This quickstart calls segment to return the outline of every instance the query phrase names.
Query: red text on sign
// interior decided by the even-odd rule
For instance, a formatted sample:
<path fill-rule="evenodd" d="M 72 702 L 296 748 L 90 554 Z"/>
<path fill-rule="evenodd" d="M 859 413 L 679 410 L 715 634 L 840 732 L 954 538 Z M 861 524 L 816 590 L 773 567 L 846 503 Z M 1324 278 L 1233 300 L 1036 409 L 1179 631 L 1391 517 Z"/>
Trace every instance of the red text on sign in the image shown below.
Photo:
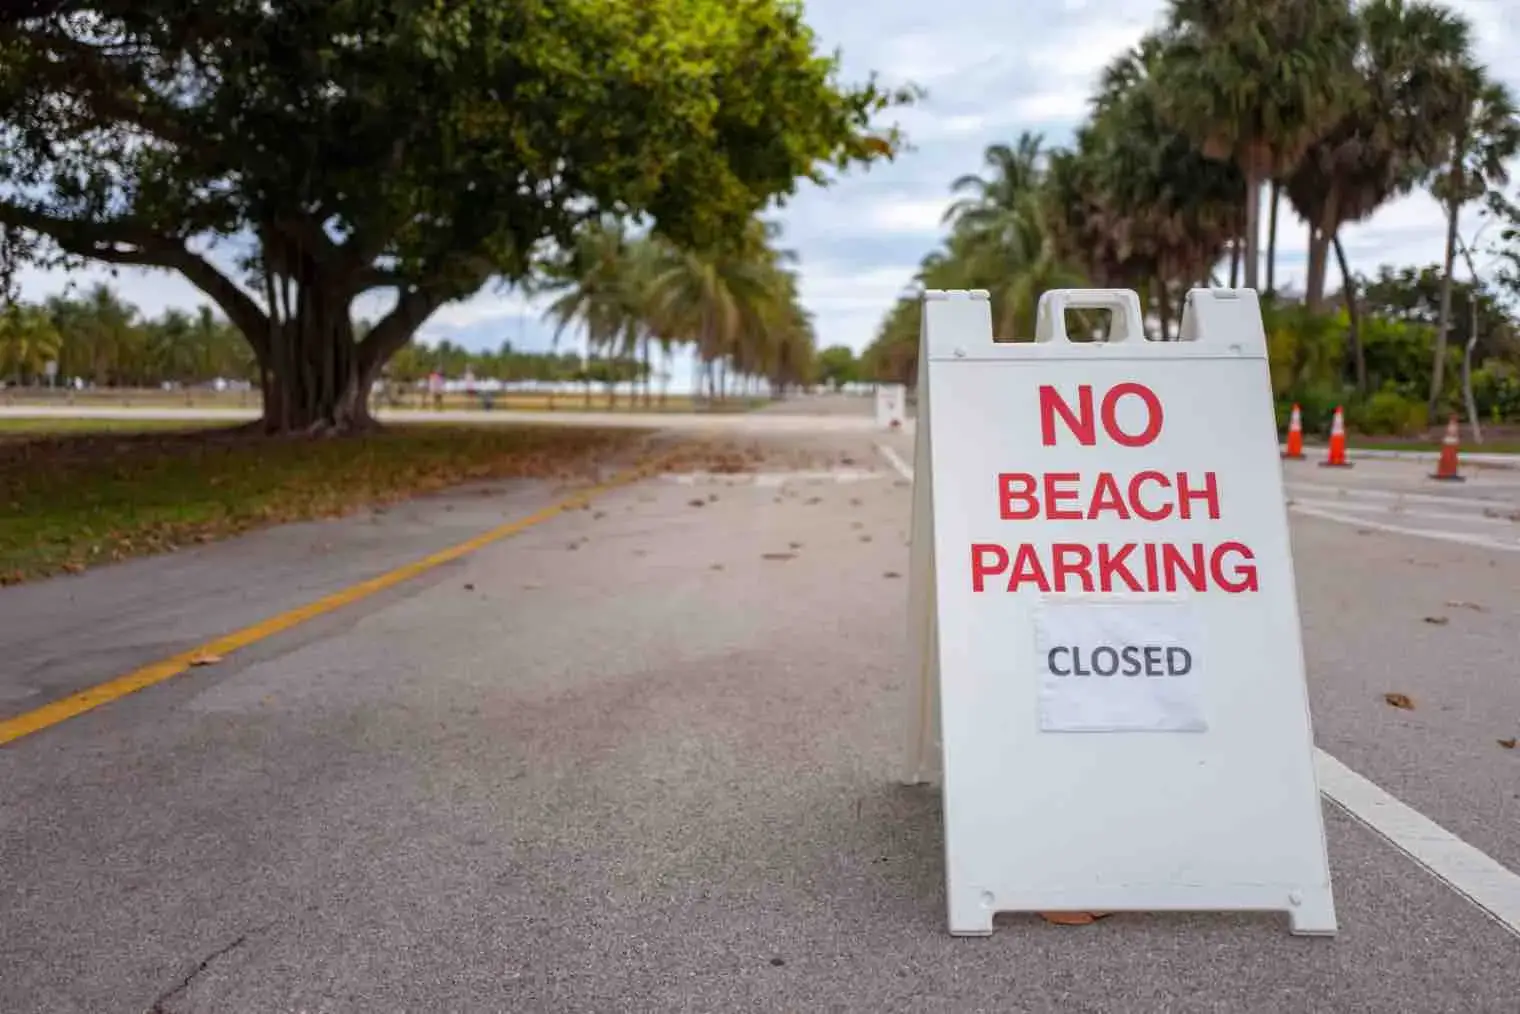
<path fill-rule="evenodd" d="M 1135 382 L 1122 382 L 1108 389 L 1102 397 L 1095 417 L 1093 387 L 1085 384 L 1078 387 L 1076 410 L 1052 387 L 1044 384 L 1038 389 L 1042 444 L 1047 447 L 1056 445 L 1056 424 L 1058 416 L 1081 446 L 1095 446 L 1097 438 L 1096 425 L 1100 418 L 1104 433 L 1115 443 L 1125 447 L 1143 447 L 1153 442 L 1161 432 L 1164 415 L 1160 399 L 1150 388 Z M 1145 423 L 1133 432 L 1121 429 L 1118 419 L 1118 407 L 1126 399 L 1139 403 L 1145 410 Z"/>
<path fill-rule="evenodd" d="M 1029 586 L 1043 592 L 1176 592 L 1188 587 L 1199 592 L 1217 590 L 1233 594 L 1258 591 L 1258 576 L 1253 552 L 1241 542 L 1227 541 L 1217 545 L 1157 543 L 1096 544 L 1054 543 L 1042 554 L 1041 547 L 1026 543 L 1010 548 L 994 543 L 974 543 L 971 547 L 972 591 L 980 593 L 986 590 L 992 577 L 1011 594 Z"/>
<path fill-rule="evenodd" d="M 1001 520 L 1096 520 L 1108 517 L 1123 520 L 1161 521 L 1174 516 L 1191 521 L 1196 511 L 1213 520 L 1220 519 L 1219 496 L 1216 474 L 1210 470 L 1198 478 L 1185 473 L 1169 475 L 1147 469 L 1121 481 L 1112 472 L 1099 472 L 1090 485 L 1076 472 L 1050 472 L 1039 476 L 1029 473 L 1003 473 L 998 476 L 999 507 Z"/>

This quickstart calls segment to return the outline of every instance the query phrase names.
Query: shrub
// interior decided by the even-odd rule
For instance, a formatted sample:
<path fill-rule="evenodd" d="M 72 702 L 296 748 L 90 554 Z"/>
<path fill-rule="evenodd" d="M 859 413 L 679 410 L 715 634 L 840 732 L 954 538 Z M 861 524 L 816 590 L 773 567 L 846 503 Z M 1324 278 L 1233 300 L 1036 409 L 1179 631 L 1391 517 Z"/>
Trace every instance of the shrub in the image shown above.
<path fill-rule="evenodd" d="M 1364 402 L 1347 407 L 1347 424 L 1363 434 L 1408 436 L 1424 431 L 1426 424 L 1426 407 L 1424 403 L 1391 389 L 1386 388 L 1375 393 Z"/>

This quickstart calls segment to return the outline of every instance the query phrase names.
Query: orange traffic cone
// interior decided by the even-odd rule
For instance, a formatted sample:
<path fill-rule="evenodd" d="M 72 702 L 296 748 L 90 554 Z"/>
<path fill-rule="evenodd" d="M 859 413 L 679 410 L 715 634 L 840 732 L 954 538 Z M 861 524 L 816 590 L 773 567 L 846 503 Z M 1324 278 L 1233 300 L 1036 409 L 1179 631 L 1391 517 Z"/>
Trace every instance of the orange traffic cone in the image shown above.
<path fill-rule="evenodd" d="M 1320 463 L 1321 467 L 1352 467 L 1352 463 L 1346 459 L 1346 441 L 1344 421 L 1342 408 L 1337 406 L 1334 413 L 1331 431 L 1327 458 Z"/>
<path fill-rule="evenodd" d="M 1431 478 L 1444 481 L 1465 481 L 1464 477 L 1458 474 L 1459 427 L 1456 414 L 1450 416 L 1444 438 L 1436 472 L 1432 474 Z"/>
<path fill-rule="evenodd" d="M 1302 435 L 1302 424 L 1300 406 L 1295 403 L 1292 408 L 1288 430 L 1286 449 L 1282 456 L 1286 459 L 1300 460 L 1304 458 Z"/>

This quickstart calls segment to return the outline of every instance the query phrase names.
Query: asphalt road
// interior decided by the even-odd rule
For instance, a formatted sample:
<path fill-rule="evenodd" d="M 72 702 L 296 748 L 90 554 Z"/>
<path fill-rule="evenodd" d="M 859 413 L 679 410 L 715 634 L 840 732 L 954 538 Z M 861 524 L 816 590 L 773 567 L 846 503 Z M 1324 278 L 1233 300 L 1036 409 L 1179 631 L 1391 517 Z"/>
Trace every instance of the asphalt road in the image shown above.
<path fill-rule="evenodd" d="M 1122 915 L 1079 929 L 1008 916 L 988 940 L 946 936 L 937 793 L 898 786 L 910 489 L 875 448 L 909 444 L 836 425 L 811 438 L 763 422 L 761 475 L 664 477 L 622 489 L 402 586 L 0 749 L 0 1009 L 8 1012 L 773 1011 L 1507 1011 L 1520 995 L 1520 941 L 1335 805 L 1325 807 L 1341 932 L 1334 941 L 1291 938 L 1278 917 Z M 1316 735 L 1321 748 L 1515 871 L 1520 869 L 1520 753 L 1497 742 L 1520 733 L 1517 630 L 1520 555 L 1499 547 L 1520 504 L 1520 471 L 1437 488 L 1421 463 L 1380 463 L 1343 472 L 1288 465 Z M 543 505 L 554 491 L 521 486 L 474 490 L 370 516 L 285 528 L 174 556 L 0 592 L 0 706 L 13 712 L 301 601 Z M 1384 692 L 1409 694 L 1414 710 L 1388 707 Z M 1409 531 L 1481 535 L 1459 543 Z"/>

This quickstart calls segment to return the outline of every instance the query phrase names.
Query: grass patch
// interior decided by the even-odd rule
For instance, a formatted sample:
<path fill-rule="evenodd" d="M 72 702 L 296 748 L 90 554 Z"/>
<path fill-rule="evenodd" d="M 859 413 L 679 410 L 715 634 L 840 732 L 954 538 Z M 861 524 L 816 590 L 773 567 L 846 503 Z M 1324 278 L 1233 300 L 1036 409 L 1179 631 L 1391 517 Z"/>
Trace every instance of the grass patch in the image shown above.
<path fill-rule="evenodd" d="M 769 403 L 765 397 L 733 396 L 713 403 L 687 394 L 670 394 L 663 399 L 652 397 L 646 407 L 642 395 L 632 398 L 621 392 L 610 406 L 603 391 L 594 391 L 589 402 L 581 392 L 563 392 L 552 395 L 541 392 L 514 392 L 494 395 L 493 410 L 502 411 L 701 413 L 729 414 L 751 411 Z M 221 392 L 199 389 L 187 392 L 128 389 L 105 389 L 70 393 L 17 390 L 0 394 L 0 405 L 26 407 L 73 405 L 121 408 L 213 408 L 257 410 L 262 402 L 258 392 Z M 390 409 L 429 410 L 434 406 L 430 397 L 412 390 L 393 403 L 379 396 L 370 405 L 376 412 Z M 481 410 L 484 404 L 480 397 L 451 392 L 443 397 L 442 407 L 447 410 Z"/>
<path fill-rule="evenodd" d="M 1358 450 L 1427 452 L 1439 452 L 1442 448 L 1442 440 L 1402 440 L 1359 437 L 1353 434 L 1348 439 L 1348 453 L 1353 455 Z M 1459 454 L 1520 454 L 1520 439 L 1511 438 L 1486 441 L 1479 445 L 1466 440 L 1459 446 Z M 1319 447 L 1325 446 L 1323 442 L 1317 442 L 1312 446 Z"/>
<path fill-rule="evenodd" d="M 208 429 L 241 425 L 240 421 L 231 421 L 226 423 L 162 419 L 69 418 L 61 417 L 0 417 L 0 440 L 29 438 L 42 435 L 78 433 L 98 433 L 190 432 L 196 432 Z"/>
<path fill-rule="evenodd" d="M 355 438 L 263 438 L 235 428 L 192 433 L 82 434 L 0 440 L 0 584 L 9 584 L 138 555 L 162 552 L 277 523 L 339 515 L 365 505 L 383 503 L 473 480 L 525 477 L 570 480 L 584 478 L 588 467 L 633 447 L 645 434 L 635 429 L 599 430 L 561 427 L 445 426 L 393 427 Z"/>

